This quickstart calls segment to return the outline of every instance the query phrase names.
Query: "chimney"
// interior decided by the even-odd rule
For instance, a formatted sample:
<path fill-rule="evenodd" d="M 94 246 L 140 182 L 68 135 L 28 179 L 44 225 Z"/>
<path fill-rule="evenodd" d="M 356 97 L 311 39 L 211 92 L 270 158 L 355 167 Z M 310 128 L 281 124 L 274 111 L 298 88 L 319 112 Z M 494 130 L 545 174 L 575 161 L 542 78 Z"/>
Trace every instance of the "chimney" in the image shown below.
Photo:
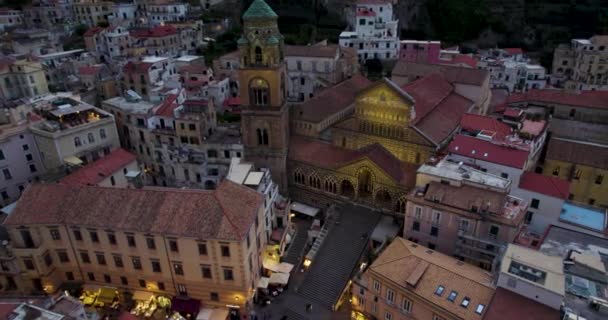
<path fill-rule="evenodd" d="M 127 179 L 128 183 L 128 188 L 132 188 L 141 189 L 143 186 L 143 180 L 142 176 L 141 171 L 128 171 L 126 175 L 125 175 Z"/>

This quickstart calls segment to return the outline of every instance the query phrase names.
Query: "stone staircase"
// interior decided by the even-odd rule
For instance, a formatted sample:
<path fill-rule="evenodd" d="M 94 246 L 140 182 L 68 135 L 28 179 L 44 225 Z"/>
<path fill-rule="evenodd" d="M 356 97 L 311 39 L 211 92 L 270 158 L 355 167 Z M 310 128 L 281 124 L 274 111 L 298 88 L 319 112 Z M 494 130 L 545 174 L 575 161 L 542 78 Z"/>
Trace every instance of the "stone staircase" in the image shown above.
<path fill-rule="evenodd" d="M 306 245 L 307 240 L 308 236 L 308 228 L 310 227 L 310 223 L 299 222 L 301 223 L 296 224 L 296 232 L 294 237 L 286 253 L 283 257 L 282 261 L 292 264 L 297 268 L 300 261 L 301 255 L 303 254 L 303 250 Z"/>
<path fill-rule="evenodd" d="M 298 291 L 300 295 L 331 309 L 338 300 L 359 260 L 368 242 L 369 237 L 380 218 L 380 213 L 358 206 L 344 205 L 337 210 L 340 212 L 339 223 L 334 223 L 318 252 Z"/>

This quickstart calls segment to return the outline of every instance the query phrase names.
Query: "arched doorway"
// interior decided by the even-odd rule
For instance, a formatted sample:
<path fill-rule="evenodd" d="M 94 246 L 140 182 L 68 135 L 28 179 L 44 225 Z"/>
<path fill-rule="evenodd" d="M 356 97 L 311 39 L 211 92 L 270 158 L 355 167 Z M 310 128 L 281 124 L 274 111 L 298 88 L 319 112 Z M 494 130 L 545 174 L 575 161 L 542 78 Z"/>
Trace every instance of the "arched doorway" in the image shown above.
<path fill-rule="evenodd" d="M 362 168 L 358 173 L 358 197 L 362 199 L 371 199 L 373 195 L 373 177 L 371 171 L 367 168 Z"/>
<path fill-rule="evenodd" d="M 341 184 L 341 193 L 342 195 L 347 197 L 352 198 L 354 197 L 355 191 L 353 184 L 348 180 L 343 180 Z"/>
<path fill-rule="evenodd" d="M 376 193 L 375 201 L 376 205 L 382 207 L 382 208 L 386 208 L 390 210 L 391 206 L 392 199 L 389 193 L 385 190 L 381 190 Z"/>

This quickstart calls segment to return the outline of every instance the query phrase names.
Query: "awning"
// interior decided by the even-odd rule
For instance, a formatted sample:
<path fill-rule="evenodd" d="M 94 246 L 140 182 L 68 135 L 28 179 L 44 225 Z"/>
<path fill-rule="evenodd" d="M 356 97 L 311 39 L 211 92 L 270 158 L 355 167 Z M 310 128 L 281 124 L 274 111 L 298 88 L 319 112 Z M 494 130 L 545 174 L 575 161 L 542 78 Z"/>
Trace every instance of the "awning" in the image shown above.
<path fill-rule="evenodd" d="M 79 159 L 80 158 L 73 156 L 68 157 L 64 158 L 64 162 L 68 163 L 66 164 L 77 166 L 83 164 L 83 161 Z"/>
<path fill-rule="evenodd" d="M 276 272 L 279 265 L 275 260 L 267 259 L 265 258 L 263 261 L 263 267 L 271 271 L 275 271 Z"/>
<path fill-rule="evenodd" d="M 266 289 L 268 287 L 269 281 L 270 279 L 267 277 L 261 277 L 259 280 L 257 287 L 258 288 Z"/>
<path fill-rule="evenodd" d="M 299 213 L 313 217 L 315 217 L 318 213 L 320 209 L 313 207 L 297 202 L 293 202 L 291 206 L 291 210 L 297 213 Z"/>
<path fill-rule="evenodd" d="M 276 271 L 282 273 L 289 273 L 293 270 L 294 266 L 293 264 L 282 262 L 277 266 Z"/>
<path fill-rule="evenodd" d="M 97 300 L 106 304 L 109 304 L 113 302 L 118 293 L 117 294 L 117 289 L 113 287 L 102 287 L 99 291 L 99 296 L 98 294 Z"/>
<path fill-rule="evenodd" d="M 201 308 L 198 315 L 195 320 L 225 320 L 227 319 L 229 314 L 229 310 L 220 308 Z"/>
<path fill-rule="evenodd" d="M 272 273 L 270 278 L 269 281 L 270 284 L 277 284 L 284 285 L 288 283 L 290 275 L 285 273 Z"/>
<path fill-rule="evenodd" d="M 142 301 L 148 301 L 153 295 L 153 293 L 145 291 L 135 291 L 133 295 L 133 300 Z"/>
<path fill-rule="evenodd" d="M 182 314 L 191 314 L 194 318 L 197 314 L 200 309 L 201 304 L 200 300 L 191 299 L 173 298 L 172 301 L 172 310 L 176 311 Z"/>

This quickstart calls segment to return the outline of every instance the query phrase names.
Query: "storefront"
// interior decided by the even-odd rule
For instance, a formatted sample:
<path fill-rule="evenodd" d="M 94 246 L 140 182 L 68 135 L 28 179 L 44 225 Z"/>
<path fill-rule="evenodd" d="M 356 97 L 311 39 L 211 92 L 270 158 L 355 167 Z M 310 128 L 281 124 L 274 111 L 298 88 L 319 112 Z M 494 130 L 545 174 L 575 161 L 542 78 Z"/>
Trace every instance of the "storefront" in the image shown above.
<path fill-rule="evenodd" d="M 86 306 L 92 306 L 97 308 L 106 307 L 117 308 L 119 303 L 119 294 L 116 288 L 112 287 L 85 286 L 81 295 L 78 299 Z"/>
<path fill-rule="evenodd" d="M 174 312 L 178 312 L 182 316 L 187 319 L 195 319 L 201 307 L 201 302 L 198 300 L 190 298 L 185 298 L 177 297 L 172 299 L 171 304 L 171 308 Z"/>
<path fill-rule="evenodd" d="M 167 297 L 159 295 L 157 296 L 150 292 L 142 291 L 135 291 L 133 294 L 133 299 L 135 302 L 135 307 L 131 310 L 131 314 L 141 317 L 150 317 L 157 312 L 167 313 L 171 307 L 171 300 Z"/>

